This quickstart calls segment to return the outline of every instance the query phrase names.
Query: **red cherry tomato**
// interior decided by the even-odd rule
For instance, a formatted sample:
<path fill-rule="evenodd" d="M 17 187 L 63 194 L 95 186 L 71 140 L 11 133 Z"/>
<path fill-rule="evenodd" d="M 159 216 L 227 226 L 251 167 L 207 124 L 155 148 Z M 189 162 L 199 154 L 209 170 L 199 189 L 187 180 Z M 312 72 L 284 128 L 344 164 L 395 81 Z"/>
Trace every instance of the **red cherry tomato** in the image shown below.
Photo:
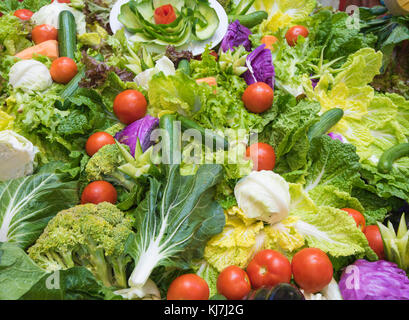
<path fill-rule="evenodd" d="M 253 258 L 248 265 L 246 270 L 253 288 L 257 289 L 263 286 L 274 286 L 280 283 L 289 283 L 292 276 L 291 265 L 288 259 L 282 254 L 274 250 L 267 249 L 258 252 Z"/>
<path fill-rule="evenodd" d="M 363 215 L 359 211 L 349 208 L 344 208 L 340 210 L 346 211 L 351 217 L 353 217 L 356 223 L 358 228 L 362 231 L 364 231 L 365 227 L 365 219 Z"/>
<path fill-rule="evenodd" d="M 272 106 L 274 99 L 274 90 L 270 86 L 263 82 L 256 82 L 247 87 L 243 94 L 242 99 L 246 108 L 250 111 L 254 113 L 261 113 L 267 110 Z"/>
<path fill-rule="evenodd" d="M 58 38 L 58 32 L 56 28 L 51 25 L 45 24 L 41 25 L 39 25 L 33 28 L 32 33 L 32 38 L 35 44 L 38 44 L 48 40 L 57 40 Z"/>
<path fill-rule="evenodd" d="M 167 4 L 159 7 L 155 9 L 154 14 L 154 19 L 156 24 L 169 24 L 176 20 L 176 14 L 172 5 L 171 4 Z"/>
<path fill-rule="evenodd" d="M 315 293 L 320 291 L 330 283 L 333 275 L 333 267 L 331 262 L 327 255 L 322 250 L 315 248 L 305 248 L 295 254 L 291 263 L 294 279 L 298 286 L 303 289 L 308 293 Z"/>
<path fill-rule="evenodd" d="M 87 139 L 86 146 L 85 146 L 87 154 L 90 156 L 92 156 L 101 148 L 106 145 L 111 144 L 115 144 L 115 139 L 109 134 L 105 132 L 97 132 L 93 134 Z"/>
<path fill-rule="evenodd" d="M 65 84 L 69 83 L 74 76 L 78 73 L 78 69 L 76 64 L 73 59 L 72 59 L 68 57 L 62 57 L 55 59 L 52 63 L 50 69 L 50 73 L 53 80 L 58 83 Z"/>
<path fill-rule="evenodd" d="M 305 38 L 307 38 L 309 34 L 309 32 L 307 28 L 303 26 L 299 25 L 297 25 L 292 27 L 287 31 L 287 32 L 285 36 L 288 44 L 290 46 L 295 46 L 298 40 L 298 37 L 301 36 Z"/>
<path fill-rule="evenodd" d="M 385 259 L 384 246 L 382 238 L 379 227 L 376 225 L 370 225 L 365 228 L 364 233 L 368 241 L 370 247 L 374 250 L 378 257 L 378 258 L 382 260 Z"/>
<path fill-rule="evenodd" d="M 196 274 L 185 274 L 180 276 L 173 281 L 170 286 L 167 293 L 167 300 L 209 300 L 209 288 L 207 282 Z"/>
<path fill-rule="evenodd" d="M 16 10 L 14 13 L 15 16 L 22 20 L 30 20 L 33 14 L 33 12 L 27 9 L 18 9 L 20 10 Z"/>
<path fill-rule="evenodd" d="M 246 272 L 242 269 L 236 266 L 229 266 L 222 271 L 219 275 L 217 281 L 217 288 L 218 292 L 230 300 L 240 300 L 247 296 L 251 289 L 251 286 L 249 278 Z"/>
<path fill-rule="evenodd" d="M 116 96 L 113 105 L 113 109 L 115 114 L 120 121 L 125 124 L 129 124 L 144 117 L 147 111 L 147 102 L 143 94 L 136 90 L 125 90 Z"/>
<path fill-rule="evenodd" d="M 275 166 L 276 156 L 273 147 L 268 144 L 264 143 L 256 143 L 249 146 L 246 150 L 246 157 L 251 159 L 253 162 L 253 170 L 257 171 L 268 170 L 273 170 Z"/>
<path fill-rule="evenodd" d="M 109 202 L 115 204 L 117 200 L 117 192 L 113 185 L 108 182 L 104 181 L 94 181 L 87 185 L 84 189 L 82 193 L 81 200 L 81 204 L 92 203 L 97 204 L 103 202 Z"/>

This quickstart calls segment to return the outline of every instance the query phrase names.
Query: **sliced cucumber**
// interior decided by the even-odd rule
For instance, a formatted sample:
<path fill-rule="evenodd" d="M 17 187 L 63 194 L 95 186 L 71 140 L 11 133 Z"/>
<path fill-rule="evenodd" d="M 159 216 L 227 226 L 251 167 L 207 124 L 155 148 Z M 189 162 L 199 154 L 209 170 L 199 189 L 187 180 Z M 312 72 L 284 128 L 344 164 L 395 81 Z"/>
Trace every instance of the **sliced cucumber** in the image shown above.
<path fill-rule="evenodd" d="M 199 12 L 207 22 L 206 24 L 196 23 L 194 29 L 194 34 L 198 40 L 204 40 L 208 39 L 212 37 L 216 31 L 218 27 L 220 22 L 216 11 L 207 4 L 205 3 L 199 3 L 197 9 Z"/>
<path fill-rule="evenodd" d="M 185 0 L 153 0 L 153 6 L 155 9 L 159 7 L 164 5 L 171 4 L 177 11 L 181 11 L 181 10 L 185 4 Z"/>
<path fill-rule="evenodd" d="M 138 18 L 131 9 L 128 3 L 127 3 L 123 5 L 122 5 L 120 10 L 120 14 L 118 16 L 118 21 L 122 23 L 129 32 L 134 33 L 141 31 L 144 27 L 139 23 L 139 19 Z"/>

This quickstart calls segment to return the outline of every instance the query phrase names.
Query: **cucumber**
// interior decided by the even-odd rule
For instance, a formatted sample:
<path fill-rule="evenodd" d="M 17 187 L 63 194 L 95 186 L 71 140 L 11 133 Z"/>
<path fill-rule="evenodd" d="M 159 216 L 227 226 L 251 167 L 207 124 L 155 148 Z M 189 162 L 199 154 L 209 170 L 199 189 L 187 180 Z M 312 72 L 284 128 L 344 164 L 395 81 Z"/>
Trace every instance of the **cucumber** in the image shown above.
<path fill-rule="evenodd" d="M 177 120 L 176 115 L 170 114 L 166 114 L 161 117 L 159 123 L 159 127 L 167 132 L 168 137 L 162 137 L 162 163 L 167 164 L 181 164 L 181 154 L 180 135 L 180 131 L 177 125 L 178 124 Z"/>
<path fill-rule="evenodd" d="M 309 130 L 307 135 L 309 140 L 311 141 L 314 137 L 317 137 L 327 133 L 329 130 L 341 120 L 344 114 L 343 110 L 339 108 L 334 108 L 330 110 L 321 115 L 320 121 L 311 126 Z"/>
<path fill-rule="evenodd" d="M 78 85 L 79 83 L 85 75 L 85 68 L 82 68 L 66 86 L 62 92 L 60 94 L 63 99 L 65 99 L 69 97 L 74 94 L 74 92 L 78 89 Z"/>
<path fill-rule="evenodd" d="M 403 143 L 395 146 L 385 151 L 382 155 L 378 163 L 378 170 L 382 173 L 386 174 L 390 172 L 392 169 L 393 163 L 400 158 L 407 156 L 409 156 L 409 143 Z"/>
<path fill-rule="evenodd" d="M 59 21 L 58 23 L 59 27 L 58 31 L 59 53 L 60 57 L 68 57 L 74 59 L 77 44 L 76 29 L 76 24 L 75 19 L 72 13 L 67 10 L 63 10 L 59 15 Z"/>
<path fill-rule="evenodd" d="M 228 150 L 229 144 L 227 140 L 221 136 L 212 132 L 208 130 L 206 130 L 195 122 L 189 119 L 179 115 L 177 119 L 181 121 L 181 126 L 183 130 L 194 129 L 200 132 L 201 135 L 203 139 L 202 143 L 206 143 L 206 138 L 212 140 L 217 150 L 218 149 L 223 148 L 224 150 Z"/>
<path fill-rule="evenodd" d="M 190 64 L 188 60 L 187 59 L 183 59 L 179 61 L 178 66 L 178 70 L 180 70 L 185 73 L 185 74 L 190 75 Z"/>
<path fill-rule="evenodd" d="M 248 28 L 253 28 L 253 27 L 258 25 L 259 24 L 264 20 L 268 18 L 268 13 L 265 11 L 256 11 L 249 14 L 243 15 L 229 15 L 229 22 L 233 22 L 237 20 L 239 20 L 240 24 Z"/>
<path fill-rule="evenodd" d="M 208 39 L 212 37 L 216 31 L 218 27 L 220 22 L 217 14 L 215 10 L 207 4 L 203 3 L 199 3 L 197 9 L 202 17 L 203 16 L 205 23 L 202 24 L 198 22 L 195 24 L 195 28 L 194 33 L 198 40 L 204 40 Z"/>

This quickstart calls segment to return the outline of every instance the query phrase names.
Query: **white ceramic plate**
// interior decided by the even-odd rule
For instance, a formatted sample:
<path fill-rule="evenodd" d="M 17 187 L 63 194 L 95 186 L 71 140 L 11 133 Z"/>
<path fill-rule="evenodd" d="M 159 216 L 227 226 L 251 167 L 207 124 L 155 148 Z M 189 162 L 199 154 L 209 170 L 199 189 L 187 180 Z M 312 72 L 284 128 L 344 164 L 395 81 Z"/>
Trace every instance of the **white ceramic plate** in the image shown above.
<path fill-rule="evenodd" d="M 214 8 L 218 14 L 219 20 L 219 26 L 214 35 L 210 39 L 203 41 L 192 41 L 189 43 L 176 48 L 179 50 L 188 50 L 192 52 L 195 56 L 203 53 L 207 45 L 210 44 L 212 48 L 216 46 L 221 42 L 227 31 L 228 27 L 228 18 L 226 13 L 222 6 L 215 0 L 209 0 L 210 6 Z M 110 13 L 110 17 L 109 21 L 112 32 L 114 33 L 125 27 L 117 18 L 120 12 L 121 6 L 130 0 L 118 0 L 114 5 Z M 147 47 L 151 50 L 157 52 L 163 52 L 165 49 L 165 47 L 157 45 L 151 44 L 147 44 Z M 132 36 L 132 34 L 125 30 L 125 33 L 129 41 Z"/>

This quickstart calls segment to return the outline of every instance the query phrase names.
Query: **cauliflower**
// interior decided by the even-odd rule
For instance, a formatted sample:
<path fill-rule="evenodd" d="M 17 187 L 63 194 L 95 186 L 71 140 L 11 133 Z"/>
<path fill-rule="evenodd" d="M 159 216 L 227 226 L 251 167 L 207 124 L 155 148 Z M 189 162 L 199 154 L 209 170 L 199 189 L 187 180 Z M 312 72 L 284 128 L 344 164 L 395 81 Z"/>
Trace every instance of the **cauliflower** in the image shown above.
<path fill-rule="evenodd" d="M 126 239 L 133 234 L 131 227 L 133 221 L 114 205 L 106 201 L 97 205 L 91 204 L 79 205 L 60 212 L 49 222 L 43 233 L 32 247 L 28 249 L 29 257 L 42 268 L 48 271 L 66 269 L 76 266 L 83 266 L 89 269 L 105 286 L 123 288 L 127 286 L 126 266 L 133 260 L 124 251 Z"/>
<path fill-rule="evenodd" d="M 34 60 L 21 60 L 16 63 L 10 68 L 9 75 L 9 82 L 13 87 L 15 89 L 19 88 L 26 92 L 31 93 L 34 91 L 43 91 L 50 87 L 53 82 L 49 71 L 47 67 L 42 63 L 38 61 Z"/>
<path fill-rule="evenodd" d="M 29 175 L 33 173 L 35 155 L 39 151 L 29 140 L 11 130 L 0 131 L 0 181 L 4 181 Z"/>

